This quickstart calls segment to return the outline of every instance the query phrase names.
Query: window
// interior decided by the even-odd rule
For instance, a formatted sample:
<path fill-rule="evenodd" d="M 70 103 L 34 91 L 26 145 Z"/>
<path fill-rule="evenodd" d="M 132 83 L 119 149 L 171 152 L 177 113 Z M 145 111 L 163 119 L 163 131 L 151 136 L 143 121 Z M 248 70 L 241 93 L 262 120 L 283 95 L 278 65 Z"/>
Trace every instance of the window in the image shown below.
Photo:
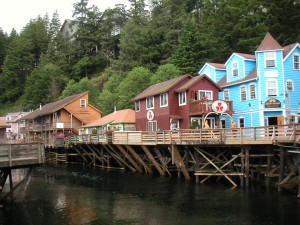
<path fill-rule="evenodd" d="M 212 91 L 200 90 L 199 91 L 199 99 L 202 100 L 212 100 Z"/>
<path fill-rule="evenodd" d="M 178 96 L 179 98 L 179 105 L 186 105 L 186 92 L 182 92 L 181 93 L 180 92 Z"/>
<path fill-rule="evenodd" d="M 238 122 L 239 120 L 239 127 L 245 127 L 245 123 L 244 118 L 239 118 Z"/>
<path fill-rule="evenodd" d="M 275 62 L 276 55 L 275 52 L 266 52 L 265 55 L 265 66 L 268 67 L 275 67 L 276 60 Z"/>
<path fill-rule="evenodd" d="M 80 99 L 80 107 L 85 108 L 86 106 L 86 99 Z"/>
<path fill-rule="evenodd" d="M 299 70 L 300 68 L 300 55 L 294 55 L 294 68 L 295 70 Z"/>
<path fill-rule="evenodd" d="M 157 131 L 157 121 L 147 121 L 146 128 L 147 126 L 147 131 Z"/>
<path fill-rule="evenodd" d="M 256 85 L 255 84 L 251 84 L 249 85 L 250 99 L 256 99 Z"/>
<path fill-rule="evenodd" d="M 136 112 L 140 111 L 140 101 L 136 101 L 135 104 L 135 110 Z"/>
<path fill-rule="evenodd" d="M 160 107 L 164 107 L 168 106 L 168 93 L 163 93 L 165 94 L 161 94 L 160 97 Z"/>
<path fill-rule="evenodd" d="M 268 79 L 266 82 L 267 97 L 268 96 L 277 96 L 277 80 L 275 79 Z"/>
<path fill-rule="evenodd" d="M 232 67 L 232 72 L 233 76 L 238 76 L 238 62 L 233 62 Z"/>
<path fill-rule="evenodd" d="M 289 91 L 293 91 L 294 89 L 293 81 L 292 80 L 288 80 L 286 83 L 286 89 Z"/>
<path fill-rule="evenodd" d="M 227 89 L 225 89 L 223 93 L 223 96 L 224 100 L 229 101 L 229 90 Z"/>
<path fill-rule="evenodd" d="M 153 97 L 148 97 L 146 100 L 146 109 L 153 109 L 154 107 L 154 97 L 152 96 Z"/>
<path fill-rule="evenodd" d="M 246 87 L 245 86 L 241 86 L 240 89 L 240 97 L 241 101 L 245 101 L 246 99 Z"/>

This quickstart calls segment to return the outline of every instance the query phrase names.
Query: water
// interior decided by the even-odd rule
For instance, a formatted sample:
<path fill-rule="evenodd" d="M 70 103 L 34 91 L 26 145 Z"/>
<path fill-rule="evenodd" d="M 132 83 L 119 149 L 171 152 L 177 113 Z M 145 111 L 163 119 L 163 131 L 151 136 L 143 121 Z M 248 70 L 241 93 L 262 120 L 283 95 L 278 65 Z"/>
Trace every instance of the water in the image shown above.
<path fill-rule="evenodd" d="M 174 178 L 137 174 L 103 170 L 98 168 L 84 168 L 80 166 L 44 166 L 36 169 L 30 181 L 23 184 L 14 195 L 14 201 L 6 204 L 0 211 L 0 225 L 72 225 L 82 224 L 101 225 L 227 225 L 293 225 L 300 224 L 300 203 L 296 197 L 296 193 L 279 193 L 275 190 L 268 190 L 261 188 L 245 190 L 240 188 L 232 189 L 225 185 L 199 185 Z"/>

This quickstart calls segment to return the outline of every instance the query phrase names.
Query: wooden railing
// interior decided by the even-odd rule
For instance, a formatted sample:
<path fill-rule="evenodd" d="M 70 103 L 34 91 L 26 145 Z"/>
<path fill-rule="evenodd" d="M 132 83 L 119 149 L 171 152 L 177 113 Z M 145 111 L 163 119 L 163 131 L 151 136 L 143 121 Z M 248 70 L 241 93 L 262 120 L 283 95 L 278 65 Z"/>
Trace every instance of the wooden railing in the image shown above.
<path fill-rule="evenodd" d="M 212 105 L 215 100 L 193 100 L 189 102 L 190 106 L 189 105 L 190 112 L 189 110 L 190 115 L 193 115 L 206 114 L 210 112 L 213 112 Z M 224 102 L 226 102 L 228 108 L 226 111 L 226 113 L 231 114 L 233 113 L 233 102 L 231 101 L 225 101 L 224 99 Z"/>
<path fill-rule="evenodd" d="M 203 144 L 208 145 L 220 144 L 229 145 L 252 144 L 262 144 L 287 143 L 293 143 L 297 142 L 300 143 L 300 124 L 292 124 L 294 125 L 273 126 L 242 128 L 208 129 L 190 129 L 184 130 L 162 131 L 153 132 L 139 131 L 132 131 L 122 132 L 116 131 L 109 135 L 105 134 L 97 135 L 81 135 L 68 137 L 67 144 L 78 144 L 82 143 L 89 144 L 103 144 L 138 145 L 151 145 L 174 144 Z"/>
<path fill-rule="evenodd" d="M 44 163 L 44 147 L 43 143 L 28 143 L 24 144 L 0 144 L 0 168 L 9 167 L 14 167 L 30 165 L 39 164 Z"/>

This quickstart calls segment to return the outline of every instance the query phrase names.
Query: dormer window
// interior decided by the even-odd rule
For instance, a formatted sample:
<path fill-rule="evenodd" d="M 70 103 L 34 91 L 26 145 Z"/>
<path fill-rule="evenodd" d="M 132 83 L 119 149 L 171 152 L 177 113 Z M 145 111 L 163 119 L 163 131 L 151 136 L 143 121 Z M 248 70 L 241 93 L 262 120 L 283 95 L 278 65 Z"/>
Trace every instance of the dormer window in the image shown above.
<path fill-rule="evenodd" d="M 269 68 L 275 67 L 276 63 L 276 56 L 275 52 L 266 52 L 265 55 L 265 65 L 268 69 Z"/>
<path fill-rule="evenodd" d="M 299 70 L 300 68 L 300 55 L 294 55 L 294 68 L 295 70 Z"/>
<path fill-rule="evenodd" d="M 80 106 L 81 108 L 85 108 L 86 106 L 86 99 L 80 99 Z"/>
<path fill-rule="evenodd" d="M 152 95 L 150 98 L 149 96 L 146 100 L 146 107 L 147 111 L 149 109 L 154 109 L 154 98 Z"/>
<path fill-rule="evenodd" d="M 233 76 L 238 76 L 238 62 L 233 62 L 232 67 L 232 72 Z"/>

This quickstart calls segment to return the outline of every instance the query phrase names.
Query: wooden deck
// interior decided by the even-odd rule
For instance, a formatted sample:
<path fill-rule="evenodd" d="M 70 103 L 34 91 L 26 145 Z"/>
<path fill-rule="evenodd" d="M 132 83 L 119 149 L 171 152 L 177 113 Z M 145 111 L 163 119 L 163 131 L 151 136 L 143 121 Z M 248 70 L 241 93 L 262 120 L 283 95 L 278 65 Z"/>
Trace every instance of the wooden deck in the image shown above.
<path fill-rule="evenodd" d="M 40 164 L 44 163 L 44 147 L 43 143 L 26 143 L 22 144 L 0 144 L 0 168 L 15 167 L 22 167 L 31 165 Z"/>
<path fill-rule="evenodd" d="M 68 144 L 79 144 L 83 143 L 88 144 L 105 144 L 128 145 L 169 145 L 173 144 L 178 145 L 259 145 L 282 144 L 291 144 L 300 143 L 300 124 L 292 124 L 294 125 L 273 126 L 242 128 L 237 128 L 233 129 L 229 128 L 221 129 L 198 129 L 200 130 L 192 129 L 184 130 L 162 131 L 155 132 L 135 131 L 122 132 L 116 131 L 109 135 L 102 134 L 94 135 L 84 135 L 70 136 L 66 142 Z"/>

